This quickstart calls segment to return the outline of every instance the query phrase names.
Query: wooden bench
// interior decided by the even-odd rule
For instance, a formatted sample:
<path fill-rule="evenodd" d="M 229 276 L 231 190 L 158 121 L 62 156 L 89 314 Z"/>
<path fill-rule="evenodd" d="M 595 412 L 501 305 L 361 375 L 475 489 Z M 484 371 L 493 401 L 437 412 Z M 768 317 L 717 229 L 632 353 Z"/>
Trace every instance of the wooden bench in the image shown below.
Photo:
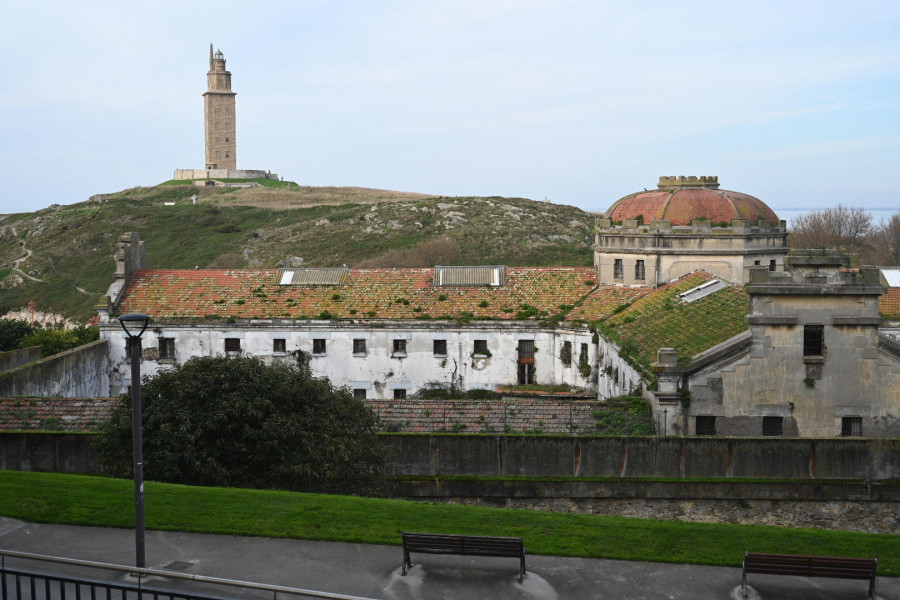
<path fill-rule="evenodd" d="M 410 553 L 447 554 L 470 556 L 501 557 L 520 558 L 519 584 L 523 581 L 526 572 L 525 561 L 526 554 L 522 538 L 444 534 L 402 532 L 403 548 L 403 556 L 402 575 L 406 575 L 411 566 Z"/>
<path fill-rule="evenodd" d="M 746 552 L 743 564 L 742 585 L 743 596 L 747 598 L 747 588 L 746 581 L 748 573 L 848 579 L 870 581 L 868 597 L 874 600 L 877 586 L 877 558 L 853 558 L 780 554 L 770 554 Z"/>

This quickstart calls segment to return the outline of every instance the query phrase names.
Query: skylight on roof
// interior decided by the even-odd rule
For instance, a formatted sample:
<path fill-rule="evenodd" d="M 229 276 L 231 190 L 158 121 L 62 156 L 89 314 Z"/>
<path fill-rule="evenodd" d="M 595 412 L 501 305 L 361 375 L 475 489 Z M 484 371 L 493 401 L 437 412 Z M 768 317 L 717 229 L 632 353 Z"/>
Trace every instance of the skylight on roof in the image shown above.
<path fill-rule="evenodd" d="M 317 268 L 283 269 L 279 269 L 279 285 L 339 285 L 345 282 L 349 269 L 345 267 L 339 268 Z"/>
<path fill-rule="evenodd" d="M 691 303 L 727 287 L 727 284 L 720 280 L 716 279 L 704 283 L 683 293 L 676 295 L 683 303 Z"/>
<path fill-rule="evenodd" d="M 438 287 L 445 286 L 487 286 L 500 287 L 505 285 L 506 266 L 498 265 L 492 266 L 434 266 L 434 285 Z"/>

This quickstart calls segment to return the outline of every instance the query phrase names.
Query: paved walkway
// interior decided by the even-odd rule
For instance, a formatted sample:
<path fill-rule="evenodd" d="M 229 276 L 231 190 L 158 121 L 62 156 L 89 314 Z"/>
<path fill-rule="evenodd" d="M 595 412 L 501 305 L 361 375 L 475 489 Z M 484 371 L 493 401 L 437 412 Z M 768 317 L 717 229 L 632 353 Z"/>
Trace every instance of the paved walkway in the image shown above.
<path fill-rule="evenodd" d="M 517 583 L 518 562 L 513 559 L 483 559 L 449 556 L 413 555 L 414 566 L 407 577 L 400 576 L 401 548 L 388 546 L 147 531 L 146 540 L 147 568 L 178 570 L 185 573 L 279 585 L 387 600 L 426 599 L 553 599 L 578 600 L 597 599 L 634 600 L 657 599 L 685 600 L 726 599 L 740 600 L 741 569 L 717 567 L 539 556 L 528 556 L 526 581 Z M 134 558 L 134 539 L 131 530 L 32 524 L 0 516 L 0 549 L 132 566 Z M 751 575 L 751 599 L 808 600 L 864 600 L 868 589 L 865 582 Z M 900 600 L 900 578 L 879 578 L 879 599 Z M 40 571 L 63 570 L 71 573 L 71 567 L 40 565 Z M 211 593 L 235 596 L 233 589 L 219 588 Z M 160 587 L 175 588 L 175 579 L 159 583 Z M 9 567 L 23 562 L 17 559 L 5 559 Z M 100 578 L 96 572 L 86 576 Z"/>

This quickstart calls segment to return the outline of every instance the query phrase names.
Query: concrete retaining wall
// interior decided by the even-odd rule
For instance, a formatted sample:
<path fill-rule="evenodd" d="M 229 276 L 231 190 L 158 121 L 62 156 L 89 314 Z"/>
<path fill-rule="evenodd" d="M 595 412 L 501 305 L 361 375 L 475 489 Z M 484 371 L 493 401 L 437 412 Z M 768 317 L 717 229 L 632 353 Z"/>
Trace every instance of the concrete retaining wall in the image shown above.
<path fill-rule="evenodd" d="M 4 372 L 32 362 L 41 359 L 42 355 L 41 347 L 37 346 L 18 350 L 14 350 L 0 353 L 0 372 Z"/>
<path fill-rule="evenodd" d="M 443 435 L 395 435 L 385 437 L 395 450 L 397 473 L 404 475 L 467 475 L 490 476 L 580 477 L 850 479 L 900 479 L 900 439 L 771 439 L 755 438 L 575 437 Z"/>
<path fill-rule="evenodd" d="M 96 434 L 46 433 L 0 433 L 0 470 L 41 471 L 75 474 L 94 474 L 102 472 L 97 455 L 91 446 Z"/>
<path fill-rule="evenodd" d="M 0 396 L 34 396 L 76 398 L 109 397 L 109 376 L 107 342 L 100 340 L 47 358 L 30 363 L 0 374 Z"/>
<path fill-rule="evenodd" d="M 468 435 L 386 435 L 382 438 L 393 448 L 395 472 L 399 475 L 428 477 L 447 476 L 581 478 L 640 478 L 669 479 L 692 478 L 789 479 L 810 480 L 822 494 L 832 495 L 824 486 L 833 480 L 875 481 L 900 480 L 900 439 L 785 439 L 735 438 L 731 439 L 611 437 L 607 438 Z M 59 470 L 63 472 L 97 472 L 99 468 L 91 443 L 93 435 L 37 433 L 0 433 L 0 468 L 16 470 Z M 62 442 L 67 456 L 53 463 L 38 457 L 53 456 Z M 685 482 L 693 487 L 683 489 L 688 496 L 699 494 L 698 483 Z M 870 489 L 865 498 L 877 500 Z M 597 483 L 588 483 L 589 489 L 596 489 Z M 86 471 L 70 469 L 84 467 Z M 467 495 L 458 491 L 452 495 Z"/>

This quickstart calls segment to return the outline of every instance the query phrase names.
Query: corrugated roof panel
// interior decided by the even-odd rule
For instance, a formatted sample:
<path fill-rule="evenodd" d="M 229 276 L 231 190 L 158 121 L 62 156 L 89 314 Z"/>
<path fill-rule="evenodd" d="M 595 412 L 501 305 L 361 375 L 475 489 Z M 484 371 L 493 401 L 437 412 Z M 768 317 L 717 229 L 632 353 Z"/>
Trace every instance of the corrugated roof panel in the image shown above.
<path fill-rule="evenodd" d="M 881 273 L 889 287 L 900 287 L 900 267 L 879 267 Z"/>
<path fill-rule="evenodd" d="M 339 285 L 344 283 L 349 272 L 349 268 L 300 268 L 296 269 L 279 269 L 279 285 Z"/>
<path fill-rule="evenodd" d="M 434 285 L 439 287 L 444 286 L 487 286 L 500 287 L 506 284 L 506 267 L 501 265 L 491 266 L 436 266 L 434 270 Z"/>

